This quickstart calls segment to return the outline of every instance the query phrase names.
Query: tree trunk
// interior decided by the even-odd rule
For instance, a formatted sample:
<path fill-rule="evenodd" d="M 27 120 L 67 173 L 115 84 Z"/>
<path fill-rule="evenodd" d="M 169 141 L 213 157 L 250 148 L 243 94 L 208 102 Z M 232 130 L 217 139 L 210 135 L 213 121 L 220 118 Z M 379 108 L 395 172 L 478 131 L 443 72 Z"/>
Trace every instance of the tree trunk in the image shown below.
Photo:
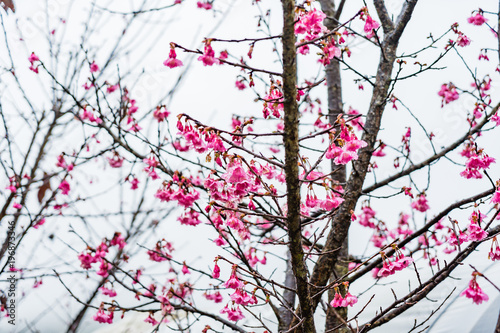
<path fill-rule="evenodd" d="M 298 164 L 299 148 L 299 113 L 296 99 L 297 91 L 296 41 L 294 28 L 295 14 L 295 0 L 282 0 L 284 22 L 282 39 L 283 49 L 283 81 L 284 113 L 284 133 L 283 138 L 285 150 L 285 169 L 287 193 L 287 228 L 291 258 L 292 268 L 296 281 L 300 315 L 302 323 L 296 330 L 306 333 L 314 333 L 315 329 L 313 311 L 308 280 L 308 271 L 305 263 L 303 250 L 300 211 L 300 185 Z"/>

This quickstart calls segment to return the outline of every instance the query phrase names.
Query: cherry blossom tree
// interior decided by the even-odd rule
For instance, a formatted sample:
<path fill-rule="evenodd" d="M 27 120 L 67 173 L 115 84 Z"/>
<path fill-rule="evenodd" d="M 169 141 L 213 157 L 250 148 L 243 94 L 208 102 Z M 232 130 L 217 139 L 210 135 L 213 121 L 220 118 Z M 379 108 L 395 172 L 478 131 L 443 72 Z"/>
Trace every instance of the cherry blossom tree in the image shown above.
<path fill-rule="evenodd" d="M 500 66 L 499 8 L 468 8 L 469 12 L 441 15 L 446 29 L 413 25 L 424 13 L 418 0 L 358 2 L 323 0 L 314 1 L 248 2 L 241 16 L 254 19 L 253 30 L 234 25 L 234 31 L 217 31 L 216 27 L 231 16 L 232 6 L 219 1 L 172 1 L 168 4 L 145 0 L 124 6 L 89 4 L 85 20 L 75 29 L 70 19 L 81 22 L 81 18 L 53 16 L 47 5 L 45 35 L 44 46 L 33 47 L 23 38 L 26 28 L 9 29 L 13 15 L 1 14 L 4 47 L 0 106 L 3 128 L 1 161 L 5 182 L 1 214 L 3 239 L 0 253 L 2 276 L 13 273 L 30 290 L 20 301 L 50 287 L 65 297 L 67 304 L 66 332 L 84 331 L 84 320 L 111 325 L 138 312 L 153 332 L 165 327 L 182 331 L 295 332 L 366 332 L 388 324 L 431 296 L 438 301 L 406 328 L 421 331 L 454 293 L 480 304 L 491 298 L 480 288 L 490 284 L 498 290 L 499 280 L 478 269 L 472 257 L 476 251 L 483 262 L 499 260 L 500 175 L 495 167 L 499 151 L 494 144 L 500 123 L 499 102 L 493 93 Z M 194 45 L 186 34 L 193 20 L 185 20 L 166 37 L 155 22 L 170 25 L 176 11 L 187 9 L 216 21 L 213 31 L 206 27 Z M 229 105 L 234 114 L 209 117 L 193 110 L 200 81 L 207 100 Z M 161 95 L 149 104 L 144 97 L 155 90 L 140 80 L 156 77 L 141 68 L 151 55 L 166 76 L 154 81 L 162 83 Z M 430 294 L 462 267 L 472 278 L 460 281 L 459 289 L 438 296 Z M 77 30 L 82 39 L 77 44 L 64 36 Z M 27 53 L 21 62 L 13 54 L 22 46 Z M 8 316 L 8 297 L 2 297 L 2 309 Z M 232 93 L 218 83 L 229 78 Z M 157 44 L 167 45 L 159 56 L 153 50 Z M 25 326 L 36 325 L 40 318 L 28 318 Z M 46 90 L 35 94 L 33 80 Z M 177 97 L 186 88 L 191 94 Z M 185 243 L 189 250 L 177 249 Z"/>

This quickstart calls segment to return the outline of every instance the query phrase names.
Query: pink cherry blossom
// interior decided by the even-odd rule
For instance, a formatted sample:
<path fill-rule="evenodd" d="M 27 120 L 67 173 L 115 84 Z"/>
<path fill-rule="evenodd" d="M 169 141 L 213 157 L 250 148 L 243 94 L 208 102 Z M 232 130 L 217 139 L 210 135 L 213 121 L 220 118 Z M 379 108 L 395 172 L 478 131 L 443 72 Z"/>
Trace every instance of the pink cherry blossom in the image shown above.
<path fill-rule="evenodd" d="M 198 1 L 197 3 L 197 7 L 203 9 L 208 10 L 212 9 L 212 3 L 207 1 Z"/>
<path fill-rule="evenodd" d="M 489 298 L 482 290 L 479 286 L 476 281 L 476 275 L 473 275 L 473 279 L 469 282 L 469 285 L 467 289 L 461 293 L 461 296 L 464 296 L 468 298 L 472 299 L 473 303 L 478 304 L 478 305 L 489 300 Z"/>
<path fill-rule="evenodd" d="M 32 62 L 32 64 L 37 61 L 40 61 L 39 57 L 38 57 L 33 51 L 31 55 L 30 55 L 28 59 L 31 64 Z"/>
<path fill-rule="evenodd" d="M 170 68 L 173 68 L 183 66 L 183 65 L 182 61 L 176 58 L 177 57 L 174 46 L 173 48 L 172 46 L 169 53 L 169 57 L 162 63 L 166 66 Z"/>
<path fill-rule="evenodd" d="M 215 263 L 214 269 L 212 275 L 212 276 L 214 279 L 218 279 L 220 276 L 220 268 L 217 263 L 217 260 Z"/>
<path fill-rule="evenodd" d="M 216 291 L 216 292 L 212 294 L 208 293 L 204 293 L 204 295 L 206 299 L 214 301 L 216 303 L 221 303 L 223 301 L 223 297 L 219 291 Z"/>
<path fill-rule="evenodd" d="M 480 13 L 475 14 L 477 15 L 472 16 L 467 19 L 468 23 L 478 26 L 480 26 L 486 22 L 488 20 Z"/>
<path fill-rule="evenodd" d="M 459 95 L 457 91 L 455 86 L 451 83 L 447 84 L 442 84 L 440 91 L 439 90 L 438 95 L 442 97 L 442 106 L 458 99 Z"/>
<path fill-rule="evenodd" d="M 496 237 L 494 237 L 492 242 L 491 249 L 488 255 L 488 259 L 490 259 L 493 261 L 495 261 L 500 260 L 500 246 L 498 242 Z"/>
<path fill-rule="evenodd" d="M 158 325 L 158 321 L 153 317 L 151 313 L 150 313 L 148 317 L 144 320 L 144 322 L 149 323 L 154 326 Z"/>
<path fill-rule="evenodd" d="M 244 318 L 245 318 L 241 311 L 242 310 L 238 307 L 235 308 L 235 307 L 228 308 L 227 304 L 226 307 L 221 310 L 220 313 L 222 314 L 226 313 L 228 315 L 228 319 L 235 322 Z"/>
<path fill-rule="evenodd" d="M 64 195 L 68 195 L 70 190 L 70 184 L 65 180 L 63 180 L 60 184 L 58 188 L 60 189 L 62 194 Z"/>
<path fill-rule="evenodd" d="M 244 284 L 242 281 L 240 281 L 236 275 L 236 266 L 233 266 L 231 276 L 230 274 L 230 278 L 224 283 L 224 287 L 234 289 L 243 288 Z"/>
<path fill-rule="evenodd" d="M 470 45 L 471 41 L 467 36 L 462 33 L 460 33 L 456 41 L 456 42 L 458 46 L 463 47 Z"/>
<path fill-rule="evenodd" d="M 204 66 L 211 66 L 216 62 L 214 50 L 212 48 L 210 39 L 205 42 L 204 52 L 202 56 L 198 57 L 198 60 L 203 62 Z"/>
<path fill-rule="evenodd" d="M 112 324 L 113 320 L 114 312 L 110 310 L 108 314 L 105 313 L 103 308 L 100 308 L 96 314 L 96 315 L 93 316 L 93 320 L 94 320 L 100 323 L 105 323 Z"/>
<path fill-rule="evenodd" d="M 412 201 L 411 207 L 416 210 L 422 212 L 424 212 L 428 210 L 429 208 L 429 206 L 427 202 L 426 196 L 424 193 L 420 193 L 422 194 L 419 194 L 417 200 L 413 202 Z"/>
<path fill-rule="evenodd" d="M 372 38 L 375 35 L 374 30 L 378 29 L 380 26 L 380 24 L 376 21 L 369 15 L 367 15 L 366 18 L 364 28 L 364 32 L 366 33 L 366 37 L 368 38 Z"/>
<path fill-rule="evenodd" d="M 99 289 L 102 293 L 104 295 L 111 297 L 115 297 L 117 294 L 115 290 L 106 288 L 105 286 L 101 287 Z"/>
<path fill-rule="evenodd" d="M 41 218 L 38 222 L 36 222 L 33 226 L 34 229 L 37 229 L 45 223 L 45 218 Z"/>
<path fill-rule="evenodd" d="M 126 243 L 124 238 L 121 234 L 120 232 L 116 232 L 113 237 L 109 244 L 112 246 L 118 246 L 119 249 L 123 249 L 125 247 Z"/>
<path fill-rule="evenodd" d="M 235 85 L 239 90 L 243 90 L 247 88 L 246 87 L 245 83 L 241 80 L 237 80 L 235 83 Z"/>
<path fill-rule="evenodd" d="M 90 72 L 93 73 L 97 72 L 99 71 L 99 67 L 95 62 L 94 60 L 90 65 Z"/>

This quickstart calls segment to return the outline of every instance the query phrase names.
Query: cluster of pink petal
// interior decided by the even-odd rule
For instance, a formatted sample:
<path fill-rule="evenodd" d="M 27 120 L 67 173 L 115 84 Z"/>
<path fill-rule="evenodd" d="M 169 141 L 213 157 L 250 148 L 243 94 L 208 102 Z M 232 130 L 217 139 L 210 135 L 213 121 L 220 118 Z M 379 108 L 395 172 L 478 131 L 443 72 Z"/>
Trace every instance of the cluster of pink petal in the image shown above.
<path fill-rule="evenodd" d="M 457 236 L 453 230 L 454 229 L 449 228 L 448 233 L 449 231 L 448 242 L 448 243 L 456 248 L 459 245 L 467 241 L 468 241 L 468 235 L 464 233 L 460 230 L 458 230 L 458 239 Z M 452 251 L 448 251 L 449 253 L 453 252 L 453 249 Z"/>
<path fill-rule="evenodd" d="M 119 155 L 118 153 L 114 153 L 112 157 L 106 157 L 110 166 L 113 168 L 120 168 L 123 164 L 124 158 Z"/>
<path fill-rule="evenodd" d="M 73 170 L 73 164 L 67 164 L 65 160 L 63 155 L 62 154 L 58 156 L 56 166 L 65 169 L 69 172 Z"/>
<path fill-rule="evenodd" d="M 189 209 L 179 217 L 177 219 L 181 224 L 195 226 L 201 223 L 199 219 L 199 213 L 192 209 Z"/>
<path fill-rule="evenodd" d="M 114 313 L 113 311 L 109 311 L 107 315 L 104 311 L 104 309 L 100 308 L 96 314 L 96 315 L 93 316 L 93 320 L 98 322 L 101 323 L 105 323 L 112 324 L 114 315 Z"/>
<path fill-rule="evenodd" d="M 327 43 L 324 45 L 323 49 L 323 53 L 318 61 L 324 65 L 328 65 L 334 57 L 339 58 L 341 57 L 341 51 L 339 47 L 337 47 L 337 45 L 334 39 L 329 39 Z"/>
<path fill-rule="evenodd" d="M 352 306 L 357 303 L 358 300 L 356 296 L 353 295 L 349 292 L 348 291 L 344 298 L 340 293 L 336 292 L 336 293 L 333 300 L 331 301 L 330 305 L 333 307 L 343 307 Z"/>
<path fill-rule="evenodd" d="M 369 206 L 366 206 L 362 207 L 362 212 L 359 216 L 359 218 L 358 223 L 363 226 L 366 227 L 372 228 L 376 228 L 376 225 L 374 219 L 376 212 Z"/>
<path fill-rule="evenodd" d="M 250 296 L 243 288 L 237 288 L 234 293 L 230 295 L 232 301 L 236 304 L 242 305 L 244 306 L 257 304 L 257 299 L 254 293 L 253 292 Z"/>
<path fill-rule="evenodd" d="M 357 118 L 350 120 L 348 123 L 355 127 L 357 130 L 362 131 L 363 129 L 364 123 L 361 119 L 361 117 L 357 117 Z M 351 107 L 350 106 L 347 112 L 347 115 L 353 116 L 357 116 L 362 114 L 357 110 Z"/>
<path fill-rule="evenodd" d="M 115 290 L 106 288 L 105 286 L 101 287 L 99 289 L 102 293 L 104 295 L 111 297 L 115 297 L 117 294 Z"/>
<path fill-rule="evenodd" d="M 495 122 L 496 126 L 500 126 L 500 115 L 497 111 L 491 118 L 490 120 L 494 122 Z"/>
<path fill-rule="evenodd" d="M 32 53 L 28 59 L 31 65 L 30 65 L 29 69 L 34 72 L 38 74 L 39 73 L 38 66 L 34 67 L 35 63 L 40 61 L 39 57 L 33 52 Z"/>
<path fill-rule="evenodd" d="M 174 46 L 173 48 L 172 46 L 169 53 L 169 57 L 163 62 L 163 65 L 168 66 L 166 67 L 173 68 L 183 66 L 183 64 L 181 60 L 177 59 L 177 57 Z"/>
<path fill-rule="evenodd" d="M 264 118 L 268 118 L 271 113 L 275 118 L 280 118 L 284 107 L 283 102 L 283 95 L 279 88 L 273 85 L 271 86 L 269 94 L 266 95 L 264 99 L 265 101 L 263 105 L 264 107 L 263 112 Z"/>
<path fill-rule="evenodd" d="M 227 307 L 229 306 L 227 305 L 219 312 L 222 314 L 226 313 L 228 315 L 228 319 L 235 322 L 244 318 L 245 318 L 241 310 L 237 305 L 237 307 L 231 306 L 231 308 Z"/>
<path fill-rule="evenodd" d="M 198 60 L 203 62 L 204 66 L 212 66 L 214 63 L 219 64 L 219 62 L 215 57 L 215 53 L 211 45 L 211 41 L 206 39 L 203 55 L 201 55 L 198 59 Z"/>
<path fill-rule="evenodd" d="M 457 91 L 455 86 L 451 83 L 447 84 L 442 84 L 440 91 L 439 90 L 438 95 L 442 97 L 442 107 L 446 104 L 447 104 L 458 99 L 459 95 Z"/>
<path fill-rule="evenodd" d="M 144 169 L 144 171 L 148 173 L 149 177 L 151 177 L 153 181 L 154 180 L 159 179 L 159 177 L 156 172 L 155 169 L 159 164 L 159 163 L 155 156 L 151 156 L 151 157 L 143 159 L 143 162 L 147 165 Z"/>
<path fill-rule="evenodd" d="M 156 110 L 153 112 L 153 116 L 158 122 L 159 123 L 164 121 L 170 114 L 171 113 L 167 110 L 166 106 L 157 106 Z"/>
<path fill-rule="evenodd" d="M 486 217 L 481 212 L 477 211 L 473 211 L 469 219 L 470 219 L 470 223 L 468 227 L 468 240 L 471 241 L 480 241 L 484 239 L 488 236 L 487 232 L 481 228 L 480 224 L 482 220 Z"/>
<path fill-rule="evenodd" d="M 482 178 L 481 170 L 489 168 L 491 164 L 495 162 L 494 158 L 487 155 L 481 150 L 477 152 L 473 145 L 467 145 L 461 153 L 461 155 L 468 158 L 468 159 L 465 165 L 466 169 L 460 173 L 461 176 L 468 179 L 473 178 L 478 179 Z"/>
<path fill-rule="evenodd" d="M 471 41 L 465 34 L 461 33 L 459 33 L 459 34 L 456 41 L 457 45 L 461 47 L 465 47 L 469 45 L 470 45 Z"/>
<path fill-rule="evenodd" d="M 295 29 L 295 35 L 306 35 L 302 38 L 301 38 L 299 43 L 301 43 L 312 40 L 316 38 L 321 34 L 327 31 L 326 27 L 323 25 L 323 21 L 326 16 L 321 10 L 314 9 L 309 11 L 303 11 L 299 12 L 296 18 Z M 298 52 L 305 55 L 309 53 L 309 45 L 304 45 L 298 48 Z"/>
<path fill-rule="evenodd" d="M 38 229 L 40 226 L 44 224 L 46 220 L 44 219 L 46 218 L 41 218 L 38 222 L 33 225 L 34 230 L 35 229 Z"/>
<path fill-rule="evenodd" d="M 467 19 L 468 23 L 478 26 L 480 26 L 484 24 L 487 20 L 481 13 L 477 13 L 476 15 L 472 16 Z"/>
<path fill-rule="evenodd" d="M 91 73 L 95 73 L 99 71 L 99 67 L 95 62 L 94 60 L 90 65 L 90 71 Z"/>
<path fill-rule="evenodd" d="M 395 261 L 385 260 L 383 264 L 383 266 L 379 271 L 378 270 L 377 277 L 386 277 L 395 274 L 395 272 L 400 271 L 409 266 L 413 261 L 413 259 L 409 257 L 407 257 L 402 254 L 398 256 L 397 256 Z"/>
<path fill-rule="evenodd" d="M 495 249 L 492 244 L 492 246 L 490 251 L 487 257 L 493 261 L 495 261 L 500 260 L 500 247 L 497 242 Z"/>
<path fill-rule="evenodd" d="M 163 201 L 169 202 L 170 201 L 176 201 L 182 206 L 186 208 L 190 208 L 196 200 L 200 199 L 200 195 L 198 191 L 192 187 L 189 189 L 185 187 L 182 187 L 176 190 L 173 189 L 170 182 L 163 187 L 157 190 L 155 197 Z"/>
<path fill-rule="evenodd" d="M 126 243 L 124 238 L 121 234 L 120 232 L 116 232 L 110 242 L 110 246 L 118 246 L 119 249 L 123 249 L 125 247 Z"/>
<path fill-rule="evenodd" d="M 244 287 L 244 283 L 237 277 L 236 270 L 236 266 L 233 266 L 231 275 L 230 276 L 228 280 L 224 283 L 224 287 L 232 289 L 237 289 L 242 288 Z"/>
<path fill-rule="evenodd" d="M 177 127 L 179 131 L 179 134 L 183 136 L 187 143 L 187 147 L 195 149 L 199 153 L 203 153 L 207 151 L 207 149 L 212 149 L 218 152 L 225 152 L 226 149 L 219 135 L 213 131 L 204 130 L 195 128 L 188 123 L 184 124 L 179 120 L 177 124 Z"/>
<path fill-rule="evenodd" d="M 154 250 L 148 250 L 147 253 L 149 255 L 149 259 L 156 262 L 160 262 L 165 261 L 171 258 L 172 258 L 171 252 L 172 253 L 174 249 L 171 243 L 169 242 L 164 241 L 162 242 L 157 242 L 156 246 Z"/>
<path fill-rule="evenodd" d="M 215 302 L 216 303 L 220 303 L 223 301 L 223 297 L 221 293 L 218 291 L 214 292 L 216 293 L 204 293 L 204 295 L 207 300 L 211 300 Z"/>
<path fill-rule="evenodd" d="M 461 296 L 464 296 L 468 298 L 472 299 L 473 303 L 478 304 L 478 305 L 489 300 L 489 298 L 482 290 L 477 283 L 476 280 L 475 275 L 472 280 L 469 282 L 469 286 L 468 287 L 465 291 L 461 293 Z"/>
<path fill-rule="evenodd" d="M 63 180 L 58 187 L 63 195 L 68 195 L 70 190 L 70 184 L 65 180 Z"/>
<path fill-rule="evenodd" d="M 334 163 L 338 165 L 344 165 L 348 163 L 353 160 L 357 160 L 358 156 L 357 152 L 359 149 L 367 146 L 366 142 L 358 139 L 356 135 L 342 122 L 341 127 L 340 140 L 338 140 L 341 146 L 337 146 L 335 142 L 330 145 L 324 157 L 328 159 L 333 159 Z"/>
<path fill-rule="evenodd" d="M 427 211 L 430 207 L 429 208 L 428 202 L 424 193 L 422 193 L 418 195 L 417 200 L 412 202 L 411 205 L 412 208 L 418 211 L 423 212 Z"/>
<path fill-rule="evenodd" d="M 245 253 L 245 257 L 249 263 L 252 267 L 255 267 L 257 263 L 262 263 L 260 264 L 265 265 L 267 263 L 267 259 L 265 254 L 264 254 L 262 259 L 259 259 L 257 256 L 256 249 L 253 247 L 252 247 Z"/>
<path fill-rule="evenodd" d="M 366 33 L 366 37 L 369 38 L 371 38 L 375 36 L 375 30 L 379 28 L 381 26 L 380 25 L 377 21 L 373 20 L 373 19 L 370 15 L 366 15 L 365 23 L 364 28 L 364 32 Z"/>
<path fill-rule="evenodd" d="M 85 106 L 80 114 L 80 118 L 82 121 L 87 120 L 92 123 L 99 124 L 103 123 L 102 122 L 102 119 L 95 115 L 94 112 L 87 110 L 87 108 Z"/>
<path fill-rule="evenodd" d="M 207 1 L 198 1 L 197 3 L 197 7 L 201 9 L 209 10 L 212 9 L 212 3 Z"/>

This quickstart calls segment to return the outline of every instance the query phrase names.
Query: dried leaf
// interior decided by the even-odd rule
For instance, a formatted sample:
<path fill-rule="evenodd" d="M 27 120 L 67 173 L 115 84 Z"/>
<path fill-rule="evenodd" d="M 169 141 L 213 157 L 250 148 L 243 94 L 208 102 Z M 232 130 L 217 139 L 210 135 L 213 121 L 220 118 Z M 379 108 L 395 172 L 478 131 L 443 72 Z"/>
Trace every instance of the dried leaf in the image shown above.
<path fill-rule="evenodd" d="M 40 187 L 38 193 L 38 200 L 41 204 L 45 196 L 46 191 L 51 189 L 50 184 L 50 177 L 44 172 L 43 184 Z"/>
<path fill-rule="evenodd" d="M 15 9 L 14 5 L 13 0 L 0 0 L 0 4 L 5 11 L 7 12 L 7 9 L 11 9 L 13 13 L 14 11 L 15 13 Z"/>

